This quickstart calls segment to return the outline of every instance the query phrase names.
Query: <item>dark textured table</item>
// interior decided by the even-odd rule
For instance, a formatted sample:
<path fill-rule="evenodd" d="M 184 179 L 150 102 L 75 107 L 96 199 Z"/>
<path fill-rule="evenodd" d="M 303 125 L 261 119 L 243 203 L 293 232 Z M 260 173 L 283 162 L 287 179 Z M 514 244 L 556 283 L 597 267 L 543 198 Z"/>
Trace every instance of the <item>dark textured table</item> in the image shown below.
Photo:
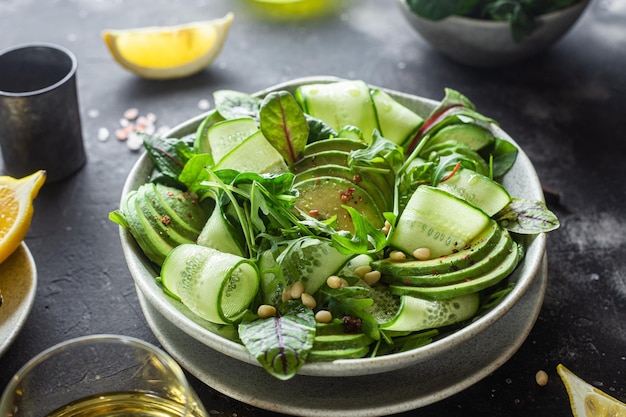
<path fill-rule="evenodd" d="M 551 190 L 550 207 L 560 218 L 563 227 L 548 236 L 549 279 L 543 309 L 527 341 L 507 363 L 477 384 L 449 398 L 405 415 L 436 416 L 571 416 L 566 392 L 554 368 L 560 362 L 613 396 L 626 401 L 626 162 L 626 6 L 619 0 L 594 0 L 579 23 L 549 52 L 508 69 L 480 70 L 458 65 L 435 52 L 410 29 L 392 0 L 352 0 L 341 13 L 319 21 L 273 23 L 257 18 L 238 0 L 203 0 L 180 2 L 161 0 L 0 0 L 0 49 L 31 41 L 53 42 L 71 48 L 79 59 L 78 82 L 88 163 L 78 174 L 63 182 L 46 184 L 37 199 L 35 216 L 26 241 L 36 260 L 39 276 L 36 301 L 25 327 L 0 361 L 0 390 L 27 360 L 52 344 L 91 333 L 118 333 L 157 343 L 143 316 L 122 253 L 117 226 L 108 220 L 108 213 L 116 208 L 125 178 L 139 155 L 112 136 L 124 111 L 132 107 L 158 115 L 157 126 L 173 126 L 202 112 L 198 104 L 218 88 L 253 92 L 285 80 L 310 75 L 329 75 L 362 80 L 377 85 L 440 100 L 445 86 L 464 92 L 482 112 L 494 118 L 526 150 L 547 190 Z M 222 54 L 208 69 L 191 78 L 165 82 L 148 82 L 125 71 L 113 62 L 101 39 L 101 29 L 175 24 L 219 17 L 232 10 L 236 16 Z M 267 416 L 272 414 L 229 399 L 190 377 L 212 415 Z M 546 387 L 535 384 L 535 373 L 542 368 L 551 377 Z M 101 127 L 112 133 L 107 141 L 98 140 Z"/>

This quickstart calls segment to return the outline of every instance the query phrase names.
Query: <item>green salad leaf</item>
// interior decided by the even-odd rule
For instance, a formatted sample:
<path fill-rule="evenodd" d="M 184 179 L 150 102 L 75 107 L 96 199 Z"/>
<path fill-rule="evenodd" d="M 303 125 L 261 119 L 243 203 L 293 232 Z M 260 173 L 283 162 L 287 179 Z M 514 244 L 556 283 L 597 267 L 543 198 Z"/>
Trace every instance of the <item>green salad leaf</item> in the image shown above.
<path fill-rule="evenodd" d="M 529 200 L 518 198 L 512 198 L 512 202 L 494 217 L 502 227 L 512 232 L 520 234 L 536 234 L 544 232 L 548 232 L 557 229 L 560 225 L 558 219 L 546 206 L 543 202 L 536 200 Z"/>
<path fill-rule="evenodd" d="M 315 320 L 313 311 L 297 302 L 288 302 L 285 311 L 273 317 L 265 318 L 259 318 L 249 321 L 245 320 L 239 324 L 239 335 L 246 348 L 270 374 L 281 380 L 291 379 L 305 363 L 308 353 L 312 348 L 315 336 Z"/>

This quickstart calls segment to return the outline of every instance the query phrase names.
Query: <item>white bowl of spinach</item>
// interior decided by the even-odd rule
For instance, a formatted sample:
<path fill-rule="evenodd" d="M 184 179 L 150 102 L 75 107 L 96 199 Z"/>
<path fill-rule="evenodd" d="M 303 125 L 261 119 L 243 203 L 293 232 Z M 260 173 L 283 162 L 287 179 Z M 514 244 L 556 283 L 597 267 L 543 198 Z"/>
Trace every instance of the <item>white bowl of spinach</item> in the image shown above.
<path fill-rule="evenodd" d="M 467 0 L 456 1 L 398 0 L 398 5 L 408 21 L 421 37 L 433 47 L 452 59 L 463 64 L 478 67 L 500 67 L 516 63 L 546 50 L 564 36 L 578 20 L 589 3 L 589 0 L 536 1 L 506 0 L 493 0 L 482 2 Z"/>
<path fill-rule="evenodd" d="M 479 113 L 465 96 L 449 88 L 440 102 L 368 85 L 362 81 L 315 77 L 294 80 L 254 94 L 225 90 L 215 91 L 216 109 L 175 127 L 166 137 L 144 136 L 145 154 L 137 161 L 124 186 L 120 206 L 109 217 L 120 225 L 123 250 L 133 279 L 146 300 L 167 320 L 205 346 L 246 363 L 261 366 L 277 379 L 289 379 L 297 374 L 319 376 L 355 376 L 392 371 L 431 359 L 445 360 L 446 351 L 462 349 L 515 307 L 533 284 L 542 266 L 547 232 L 559 226 L 557 218 L 544 206 L 542 189 L 532 164 L 516 143 L 493 120 Z M 499 343 L 504 351 L 520 343 L 520 335 L 503 335 Z M 529 330 L 536 317 L 525 317 Z"/>

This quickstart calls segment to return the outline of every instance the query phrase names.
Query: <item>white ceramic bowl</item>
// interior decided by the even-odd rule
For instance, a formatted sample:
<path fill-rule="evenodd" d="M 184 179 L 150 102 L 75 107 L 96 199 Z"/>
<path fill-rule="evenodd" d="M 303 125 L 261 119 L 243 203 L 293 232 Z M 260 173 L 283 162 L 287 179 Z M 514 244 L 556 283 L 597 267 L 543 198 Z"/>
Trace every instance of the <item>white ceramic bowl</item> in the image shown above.
<path fill-rule="evenodd" d="M 451 16 L 441 20 L 435 21 L 423 18 L 413 13 L 407 5 L 406 0 L 397 0 L 398 5 L 408 21 L 418 33 L 433 47 L 457 62 L 476 67 L 499 67 L 512 64 L 537 54 L 547 49 L 559 40 L 576 22 L 589 4 L 589 0 L 584 0 L 567 8 L 540 16 L 538 20 L 541 25 L 531 34 L 520 42 L 516 42 L 512 39 L 510 24 L 506 22 L 500 22 L 457 16 Z"/>
<path fill-rule="evenodd" d="M 486 349 L 481 347 L 480 339 L 491 326 L 503 318 L 523 298 L 544 266 L 542 262 L 545 250 L 546 238 L 544 233 L 527 239 L 527 250 L 525 258 L 509 279 L 517 283 L 512 292 L 497 306 L 462 329 L 428 345 L 414 350 L 380 357 L 312 363 L 306 363 L 300 371 L 301 375 L 324 377 L 346 377 L 375 374 L 402 369 L 427 361 L 432 364 L 439 361 L 444 372 L 447 365 L 447 354 L 461 351 L 470 365 L 472 357 L 480 358 Z M 143 254 L 128 231 L 120 229 L 123 250 L 130 271 L 142 298 L 167 321 L 199 343 L 236 360 L 261 367 L 243 346 L 220 335 L 215 326 L 197 317 L 183 305 L 166 295 L 154 279 L 158 274 L 155 268 Z M 506 358 L 498 357 L 493 366 L 499 366 L 514 353 L 526 337 L 536 318 L 543 296 L 543 290 L 533 293 L 531 312 L 515 318 L 515 332 L 504 331 L 489 335 L 484 342 L 500 354 L 507 351 Z M 520 150 L 516 163 L 504 179 L 504 183 L 513 196 L 543 200 L 543 193 L 535 171 L 527 156 Z M 122 193 L 122 197 L 148 180 L 153 164 L 145 153 L 138 161 L 129 174 Z M 437 105 L 435 101 L 393 91 L 385 90 L 400 102 L 422 115 L 426 115 Z M 295 80 L 269 88 L 256 94 L 261 97 L 271 91 L 282 90 L 293 91 L 302 84 L 333 81 L 338 79 L 329 77 L 313 77 Z M 176 127 L 169 133 L 169 137 L 181 137 L 193 133 L 207 114 L 202 114 Z M 513 141 L 504 131 L 493 125 L 494 132 L 500 137 Z M 483 376 L 494 368 L 480 369 Z M 475 347 L 467 348 L 469 342 Z"/>

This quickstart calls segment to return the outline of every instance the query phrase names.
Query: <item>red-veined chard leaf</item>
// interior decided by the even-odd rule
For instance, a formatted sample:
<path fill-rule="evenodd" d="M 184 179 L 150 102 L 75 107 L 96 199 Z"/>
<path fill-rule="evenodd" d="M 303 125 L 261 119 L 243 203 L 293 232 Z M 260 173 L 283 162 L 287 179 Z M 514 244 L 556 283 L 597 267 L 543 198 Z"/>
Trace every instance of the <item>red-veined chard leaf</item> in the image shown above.
<path fill-rule="evenodd" d="M 560 225 L 558 218 L 549 210 L 543 202 L 518 198 L 513 198 L 509 205 L 502 210 L 495 218 L 500 225 L 509 231 L 520 234 L 529 234 L 529 235 L 547 232 L 557 229 Z"/>
<path fill-rule="evenodd" d="M 313 311 L 297 302 L 290 302 L 288 310 L 273 317 L 241 322 L 239 326 L 239 335 L 248 352 L 255 357 L 264 368 L 272 375 L 281 380 L 288 380 L 294 376 L 305 362 L 314 342 L 316 324 Z"/>
<path fill-rule="evenodd" d="M 289 165 L 300 159 L 306 145 L 309 133 L 309 125 L 305 116 L 295 99 L 289 92 L 283 91 L 279 91 L 268 94 L 262 102 L 260 112 L 260 128 L 266 138 L 279 152 Z"/>

